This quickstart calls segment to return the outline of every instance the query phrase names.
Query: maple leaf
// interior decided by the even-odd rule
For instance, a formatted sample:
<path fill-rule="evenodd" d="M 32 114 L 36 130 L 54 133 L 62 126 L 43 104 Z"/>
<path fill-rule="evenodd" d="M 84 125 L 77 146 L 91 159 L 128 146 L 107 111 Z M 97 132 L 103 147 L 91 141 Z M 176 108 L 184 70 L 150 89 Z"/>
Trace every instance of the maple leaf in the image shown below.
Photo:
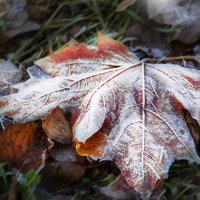
<path fill-rule="evenodd" d="M 66 77 L 61 77 L 49 78 L 27 87 L 23 92 L 3 97 L 0 100 L 0 114 L 11 118 L 16 122 L 22 122 L 31 121 L 45 117 L 49 112 L 58 106 L 64 111 L 69 110 L 73 112 L 72 126 L 73 136 L 76 143 L 77 152 L 81 155 L 90 156 L 93 158 L 114 160 L 121 171 L 121 174 L 131 188 L 135 189 L 144 199 L 148 199 L 158 180 L 166 177 L 171 164 L 176 160 L 185 159 L 200 163 L 200 159 L 197 154 L 194 142 L 186 123 L 183 114 L 184 109 L 190 112 L 191 116 L 198 121 L 200 121 L 200 72 L 197 70 L 185 68 L 178 65 L 170 64 L 153 64 L 138 61 L 132 53 L 123 45 L 105 36 L 100 35 L 100 39 L 97 44 L 97 48 L 86 47 L 85 45 L 76 43 L 39 61 L 35 61 L 44 71 L 52 76 L 61 75 L 66 75 Z"/>
<path fill-rule="evenodd" d="M 109 38 L 99 33 L 99 39 L 97 42 L 97 48 L 93 47 L 88 47 L 85 45 L 73 41 L 69 46 L 64 49 L 54 53 L 47 57 L 34 62 L 43 70 L 51 76 L 56 76 L 55 78 L 43 77 L 40 81 L 25 85 L 25 88 L 22 84 L 22 90 L 18 86 L 19 93 L 0 98 L 0 104 L 7 105 L 0 107 L 0 115 L 4 115 L 11 118 L 16 122 L 27 122 L 46 118 L 46 115 L 51 112 L 54 108 L 59 107 L 64 110 L 68 109 L 72 111 L 79 106 L 85 96 L 95 88 L 104 80 L 113 73 L 118 70 L 116 67 L 123 66 L 129 66 L 139 61 L 134 54 L 133 54 L 123 45 L 119 42 Z M 114 70 L 110 69 L 114 68 Z"/>

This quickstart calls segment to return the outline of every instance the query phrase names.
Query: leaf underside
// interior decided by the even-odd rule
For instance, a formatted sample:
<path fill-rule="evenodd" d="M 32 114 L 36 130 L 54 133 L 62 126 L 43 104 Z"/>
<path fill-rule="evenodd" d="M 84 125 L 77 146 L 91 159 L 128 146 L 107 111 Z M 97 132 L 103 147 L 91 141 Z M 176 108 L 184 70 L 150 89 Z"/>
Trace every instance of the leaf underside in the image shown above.
<path fill-rule="evenodd" d="M 200 72 L 197 70 L 185 68 L 178 65 L 168 64 L 153 64 L 141 62 L 124 46 L 118 42 L 99 34 L 99 39 L 97 43 L 97 47 L 88 47 L 83 44 L 73 42 L 66 48 L 38 61 L 34 62 L 44 71 L 53 77 L 41 80 L 36 83 L 26 87 L 22 92 L 0 98 L 0 115 L 12 118 L 16 122 L 23 122 L 32 121 L 45 118 L 53 109 L 59 106 L 64 111 L 70 110 L 74 115 L 72 121 L 72 130 L 78 153 L 87 156 L 94 158 L 114 160 L 121 171 L 122 176 L 124 177 L 130 187 L 139 192 L 144 199 L 148 199 L 158 180 L 162 177 L 166 178 L 170 166 L 175 160 L 184 159 L 200 163 L 200 159 L 197 154 L 194 142 L 186 123 L 183 114 L 183 110 L 188 110 L 193 118 L 200 122 Z"/>

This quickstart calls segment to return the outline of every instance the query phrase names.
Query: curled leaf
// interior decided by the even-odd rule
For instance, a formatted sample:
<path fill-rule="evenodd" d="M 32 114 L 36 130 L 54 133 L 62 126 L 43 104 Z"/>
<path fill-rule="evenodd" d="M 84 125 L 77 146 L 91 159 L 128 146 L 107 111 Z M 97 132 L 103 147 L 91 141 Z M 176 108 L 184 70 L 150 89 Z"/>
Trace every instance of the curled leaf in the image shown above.
<path fill-rule="evenodd" d="M 69 126 L 69 122 L 68 122 L 63 114 L 62 110 L 58 107 L 51 111 L 51 112 L 43 122 L 43 124 L 42 125 L 44 130 L 48 137 L 55 141 L 63 143 L 69 143 L 71 140 L 72 134 L 71 136 L 71 131 Z"/>
<path fill-rule="evenodd" d="M 103 151 L 102 151 L 106 144 L 106 140 L 107 136 L 103 133 L 99 132 L 97 132 L 85 142 L 83 143 L 76 140 L 75 141 L 76 145 L 76 149 L 79 155 L 86 156 L 88 155 L 96 157 L 102 157 L 103 155 Z"/>

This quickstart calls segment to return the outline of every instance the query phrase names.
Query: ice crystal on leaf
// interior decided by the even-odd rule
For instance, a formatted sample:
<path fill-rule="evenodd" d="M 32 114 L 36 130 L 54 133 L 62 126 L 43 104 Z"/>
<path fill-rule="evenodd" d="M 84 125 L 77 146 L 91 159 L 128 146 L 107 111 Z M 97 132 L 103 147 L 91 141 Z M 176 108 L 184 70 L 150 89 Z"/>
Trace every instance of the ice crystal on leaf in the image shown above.
<path fill-rule="evenodd" d="M 50 111 L 59 106 L 63 111 L 70 110 L 74 116 L 72 119 L 72 128 L 74 140 L 76 144 L 77 151 L 80 155 L 89 156 L 93 158 L 114 160 L 119 168 L 123 177 L 128 183 L 129 187 L 137 191 L 144 199 L 148 199 L 158 180 L 162 177 L 166 178 L 170 166 L 175 160 L 186 159 L 200 163 L 200 159 L 197 154 L 193 139 L 185 121 L 183 114 L 184 109 L 188 110 L 193 118 L 200 122 L 200 71 L 182 67 L 178 65 L 170 64 L 156 64 L 141 62 L 123 45 L 103 35 L 99 34 L 99 39 L 97 43 L 97 47 L 88 47 L 85 45 L 74 42 L 64 49 L 35 62 L 43 71 L 52 76 L 52 78 L 44 79 L 28 87 L 22 92 L 7 96 L 1 98 L 0 114 L 11 118 L 16 122 L 23 122 L 32 121 L 46 117 Z"/>

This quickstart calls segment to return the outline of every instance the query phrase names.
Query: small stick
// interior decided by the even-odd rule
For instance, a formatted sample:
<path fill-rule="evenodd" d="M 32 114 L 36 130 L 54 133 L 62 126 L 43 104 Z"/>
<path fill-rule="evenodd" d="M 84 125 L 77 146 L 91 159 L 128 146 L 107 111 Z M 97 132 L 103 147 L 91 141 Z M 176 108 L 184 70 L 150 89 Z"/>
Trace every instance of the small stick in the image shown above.
<path fill-rule="evenodd" d="M 146 58 L 141 61 L 146 62 L 150 61 L 154 62 L 158 62 L 159 63 L 163 61 L 169 61 L 184 60 L 192 60 L 198 62 L 200 65 L 200 58 L 196 56 L 192 56 L 188 55 L 189 56 L 184 56 L 170 57 L 165 57 L 160 59 L 156 59 Z"/>

